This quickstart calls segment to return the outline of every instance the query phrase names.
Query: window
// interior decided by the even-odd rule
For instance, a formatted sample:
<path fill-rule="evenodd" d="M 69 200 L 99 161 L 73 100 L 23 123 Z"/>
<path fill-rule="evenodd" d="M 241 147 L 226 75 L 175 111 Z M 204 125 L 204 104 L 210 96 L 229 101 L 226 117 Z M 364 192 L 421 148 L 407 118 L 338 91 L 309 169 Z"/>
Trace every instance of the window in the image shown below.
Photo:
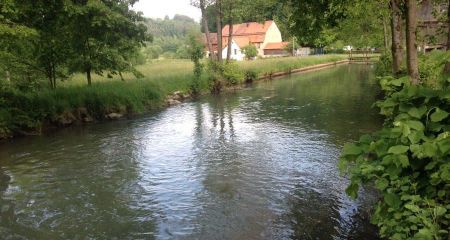
<path fill-rule="evenodd" d="M 234 49 L 234 55 L 237 55 L 237 49 Z"/>

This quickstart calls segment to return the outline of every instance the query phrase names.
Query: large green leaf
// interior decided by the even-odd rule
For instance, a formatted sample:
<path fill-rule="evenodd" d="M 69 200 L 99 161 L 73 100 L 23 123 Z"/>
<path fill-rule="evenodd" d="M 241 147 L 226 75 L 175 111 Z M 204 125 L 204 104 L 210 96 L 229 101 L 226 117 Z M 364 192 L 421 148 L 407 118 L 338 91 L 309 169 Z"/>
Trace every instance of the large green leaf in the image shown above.
<path fill-rule="evenodd" d="M 402 154 L 408 151 L 410 147 L 402 145 L 396 145 L 398 146 L 394 146 L 390 148 L 389 147 L 388 153 L 397 154 Z"/>
<path fill-rule="evenodd" d="M 398 209 L 400 207 L 401 203 L 400 197 L 398 195 L 391 193 L 387 193 L 385 194 L 384 195 L 384 201 L 391 207 L 395 209 Z"/>
<path fill-rule="evenodd" d="M 425 130 L 423 129 L 425 128 L 422 122 L 418 121 L 410 120 L 411 121 L 407 121 L 406 124 L 407 125 L 411 128 L 419 131 Z"/>
<path fill-rule="evenodd" d="M 408 112 L 409 115 L 415 118 L 419 119 L 426 113 L 427 109 L 427 107 L 426 106 L 422 106 L 417 108 L 415 107 L 411 108 Z"/>
<path fill-rule="evenodd" d="M 344 147 L 343 151 L 343 155 L 358 155 L 362 153 L 363 152 L 362 148 L 359 147 L 354 144 L 346 144 Z"/>
<path fill-rule="evenodd" d="M 440 109 L 441 108 L 437 108 L 435 112 L 430 116 L 431 121 L 435 122 L 439 122 L 448 117 L 449 115 L 449 113 L 445 111 Z"/>

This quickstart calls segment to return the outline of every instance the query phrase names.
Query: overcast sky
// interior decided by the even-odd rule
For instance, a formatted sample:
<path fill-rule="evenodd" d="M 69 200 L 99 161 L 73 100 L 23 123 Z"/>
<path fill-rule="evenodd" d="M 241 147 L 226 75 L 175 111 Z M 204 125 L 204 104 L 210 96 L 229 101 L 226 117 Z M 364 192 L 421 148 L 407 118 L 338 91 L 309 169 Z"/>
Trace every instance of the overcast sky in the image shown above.
<path fill-rule="evenodd" d="M 197 21 L 200 21 L 201 15 L 200 10 L 190 5 L 190 0 L 138 0 L 140 1 L 133 6 L 135 10 L 143 12 L 145 17 L 158 18 L 163 18 L 167 15 L 172 18 L 175 14 L 179 14 L 186 15 L 193 18 Z"/>

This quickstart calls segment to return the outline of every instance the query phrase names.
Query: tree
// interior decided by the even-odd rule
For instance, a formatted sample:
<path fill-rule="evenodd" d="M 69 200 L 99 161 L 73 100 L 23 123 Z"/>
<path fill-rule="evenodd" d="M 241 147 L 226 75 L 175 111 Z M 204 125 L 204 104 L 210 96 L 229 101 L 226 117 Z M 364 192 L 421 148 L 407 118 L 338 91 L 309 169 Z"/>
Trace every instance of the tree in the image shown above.
<path fill-rule="evenodd" d="M 246 58 L 250 60 L 251 59 L 252 59 L 257 56 L 258 52 L 256 46 L 255 46 L 251 44 L 246 46 L 242 49 L 242 50 L 246 56 Z"/>
<path fill-rule="evenodd" d="M 201 0 L 195 1 L 197 0 L 191 0 L 191 5 L 195 6 L 199 8 L 200 8 L 202 16 L 201 23 L 202 21 L 202 29 L 205 34 L 206 41 L 209 53 L 210 53 L 210 58 L 213 58 L 213 54 L 212 42 L 210 34 L 210 27 L 209 23 L 214 22 L 213 20 L 207 18 L 208 14 L 207 13 L 208 7 L 210 7 L 209 2 L 206 1 L 208 0 Z"/>
<path fill-rule="evenodd" d="M 194 79 L 191 88 L 193 94 L 196 95 L 200 92 L 200 80 L 203 68 L 203 66 L 201 62 L 200 62 L 204 55 L 204 48 L 202 42 L 198 39 L 201 37 L 194 35 L 196 34 L 190 34 L 189 37 L 189 46 L 188 50 L 191 60 L 194 64 Z"/>
<path fill-rule="evenodd" d="M 401 1 L 403 0 L 391 0 L 391 15 L 392 13 L 391 20 L 392 42 L 393 74 L 394 76 L 398 76 L 401 70 L 402 63 L 403 57 L 403 41 L 402 22 Z"/>
<path fill-rule="evenodd" d="M 129 8 L 134 1 L 119 1 L 121 0 L 109 1 L 91 0 L 89 1 L 75 1 L 68 6 L 70 13 L 69 17 L 73 33 L 71 41 L 72 48 L 77 53 L 72 60 L 70 66 L 71 73 L 80 71 L 86 74 L 88 85 L 91 85 L 92 79 L 91 73 L 94 72 L 101 75 L 106 69 L 114 74 L 117 70 L 120 75 L 122 71 L 134 71 L 130 62 L 129 53 L 135 51 L 144 44 L 145 40 L 149 40 L 146 34 L 146 26 L 137 22 L 143 20 L 141 16 Z"/>
<path fill-rule="evenodd" d="M 51 4 L 44 0 L 37 0 L 35 1 L 14 1 L 18 14 L 17 22 L 35 30 L 37 34 L 36 38 L 29 42 L 35 64 L 33 67 L 45 73 L 51 88 L 56 88 L 56 82 L 57 78 L 64 77 L 65 65 L 70 54 L 71 48 L 66 46 L 71 33 L 66 15 L 67 15 L 66 1 L 57 1 Z"/>
<path fill-rule="evenodd" d="M 389 12 L 388 5 L 384 0 L 377 1 L 359 0 L 353 2 L 345 7 L 345 17 L 338 23 L 337 27 L 333 28 L 336 36 L 334 42 L 337 40 L 343 40 L 348 45 L 358 48 L 365 48 L 382 47 L 384 44 L 384 35 L 383 20 Z"/>
<path fill-rule="evenodd" d="M 223 19 L 222 0 L 215 0 L 216 19 L 217 31 L 217 61 L 220 63 L 222 63 L 223 58 L 222 54 L 223 44 L 222 40 L 223 38 L 222 33 Z"/>
<path fill-rule="evenodd" d="M 27 26 L 20 21 L 20 16 L 17 3 L 12 0 L 6 0 L 0 4 L 0 80 L 5 80 L 9 84 L 11 83 L 32 81 L 31 79 L 39 78 L 45 72 L 40 68 L 38 66 L 33 54 L 34 45 L 31 43 L 37 40 L 38 35 L 36 30 Z"/>
<path fill-rule="evenodd" d="M 235 3 L 234 1 L 236 0 L 228 0 L 226 9 L 229 11 L 227 11 L 228 25 L 228 35 L 227 42 L 228 40 L 227 49 L 227 59 L 226 57 L 227 62 L 229 62 L 231 58 L 232 45 L 233 37 L 233 27 L 235 15 L 234 12 Z"/>
<path fill-rule="evenodd" d="M 292 35 L 298 38 L 299 42 L 304 45 L 313 46 L 317 46 L 317 41 L 321 36 L 321 34 L 324 29 L 336 27 L 339 21 L 344 18 L 344 10 L 347 0 L 323 0 L 319 1 L 315 0 L 284 0 L 284 3 L 289 6 L 290 12 L 288 19 L 290 24 L 289 29 Z"/>
<path fill-rule="evenodd" d="M 417 4 L 416 0 L 406 0 L 406 7 L 407 11 L 406 20 L 406 36 L 407 54 L 407 58 L 408 74 L 410 78 L 411 84 L 416 85 L 420 84 L 419 83 L 418 60 L 417 46 L 416 42 L 417 20 Z"/>

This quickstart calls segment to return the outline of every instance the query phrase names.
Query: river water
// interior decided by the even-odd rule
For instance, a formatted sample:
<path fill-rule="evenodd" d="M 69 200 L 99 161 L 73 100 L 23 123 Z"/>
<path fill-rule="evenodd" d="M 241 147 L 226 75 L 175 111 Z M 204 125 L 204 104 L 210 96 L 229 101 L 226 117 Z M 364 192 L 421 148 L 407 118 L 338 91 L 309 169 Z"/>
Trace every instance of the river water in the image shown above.
<path fill-rule="evenodd" d="M 340 176 L 336 166 L 343 143 L 353 141 L 363 134 L 377 130 L 381 125 L 381 120 L 371 105 L 375 101 L 378 90 L 371 65 L 345 65 L 333 68 L 260 83 L 250 88 L 216 97 L 205 97 L 135 119 L 65 129 L 45 136 L 20 139 L 0 145 L 0 239 L 327 239 L 377 239 L 374 227 L 369 224 L 368 213 L 375 197 L 370 191 L 362 190 L 360 199 L 353 201 L 347 198 L 344 191 L 348 181 Z"/>

